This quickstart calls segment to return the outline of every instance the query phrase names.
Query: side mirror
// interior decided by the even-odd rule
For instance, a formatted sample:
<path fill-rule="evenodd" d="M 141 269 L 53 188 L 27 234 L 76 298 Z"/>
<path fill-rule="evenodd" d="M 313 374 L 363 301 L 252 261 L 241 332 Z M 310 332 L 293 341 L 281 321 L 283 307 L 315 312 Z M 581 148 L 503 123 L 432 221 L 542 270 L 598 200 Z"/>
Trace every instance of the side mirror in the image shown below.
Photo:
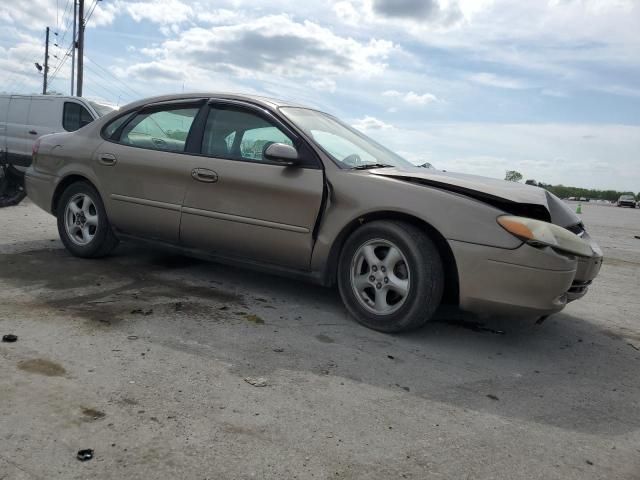
<path fill-rule="evenodd" d="M 263 157 L 268 160 L 289 166 L 297 165 L 299 158 L 297 150 L 292 146 L 281 143 L 272 143 L 264 150 Z"/>

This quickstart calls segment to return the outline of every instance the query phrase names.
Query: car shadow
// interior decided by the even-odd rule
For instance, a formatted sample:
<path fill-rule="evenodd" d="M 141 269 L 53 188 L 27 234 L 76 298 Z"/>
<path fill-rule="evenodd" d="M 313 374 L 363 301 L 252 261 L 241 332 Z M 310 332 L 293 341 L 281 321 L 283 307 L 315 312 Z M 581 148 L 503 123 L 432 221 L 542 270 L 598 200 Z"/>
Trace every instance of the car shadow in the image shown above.
<path fill-rule="evenodd" d="M 416 331 L 391 336 L 363 328 L 348 316 L 336 291 L 275 276 L 212 263 L 146 247 L 123 245 L 109 259 L 80 260 L 59 249 L 30 251 L 0 255 L 0 279 L 8 285 L 32 293 L 15 301 L 59 310 L 89 328 L 127 331 L 172 349 L 208 356 L 228 362 L 238 375 L 269 375 L 275 372 L 297 371 L 343 378 L 388 389 L 461 408 L 529 422 L 542 423 L 578 432 L 617 435 L 640 428 L 640 377 L 637 373 L 640 357 L 636 344 L 606 328 L 606 317 L 577 318 L 569 309 L 538 324 L 533 319 L 505 318 L 478 319 L 453 308 L 440 308 L 432 322 Z"/>

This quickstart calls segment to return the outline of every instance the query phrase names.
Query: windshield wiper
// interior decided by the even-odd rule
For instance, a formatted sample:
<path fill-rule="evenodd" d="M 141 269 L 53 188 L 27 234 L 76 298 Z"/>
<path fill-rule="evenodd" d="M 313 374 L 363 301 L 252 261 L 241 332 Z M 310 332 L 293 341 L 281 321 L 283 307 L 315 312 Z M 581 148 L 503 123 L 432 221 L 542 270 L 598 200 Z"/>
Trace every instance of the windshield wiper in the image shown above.
<path fill-rule="evenodd" d="M 352 167 L 352 169 L 359 170 L 363 170 L 375 168 L 386 168 L 393 167 L 393 165 L 378 163 L 370 163 L 368 164 L 364 164 Z"/>

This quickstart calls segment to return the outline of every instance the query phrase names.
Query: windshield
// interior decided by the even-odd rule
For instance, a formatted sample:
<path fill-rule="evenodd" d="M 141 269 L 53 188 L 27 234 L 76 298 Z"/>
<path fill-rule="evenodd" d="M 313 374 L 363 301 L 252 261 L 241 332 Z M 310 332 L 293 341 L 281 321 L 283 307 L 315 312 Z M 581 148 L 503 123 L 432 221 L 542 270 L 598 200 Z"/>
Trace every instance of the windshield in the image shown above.
<path fill-rule="evenodd" d="M 354 129 L 348 126 L 330 115 L 313 110 L 294 107 L 284 107 L 279 110 L 296 125 L 312 138 L 317 145 L 335 160 L 341 168 L 362 168 L 378 166 L 389 166 L 405 168 L 414 167 L 411 163 Z"/>
<path fill-rule="evenodd" d="M 93 101 L 89 101 L 90 104 L 96 112 L 100 117 L 112 112 L 116 110 L 118 110 L 118 108 L 110 105 L 98 103 Z"/>

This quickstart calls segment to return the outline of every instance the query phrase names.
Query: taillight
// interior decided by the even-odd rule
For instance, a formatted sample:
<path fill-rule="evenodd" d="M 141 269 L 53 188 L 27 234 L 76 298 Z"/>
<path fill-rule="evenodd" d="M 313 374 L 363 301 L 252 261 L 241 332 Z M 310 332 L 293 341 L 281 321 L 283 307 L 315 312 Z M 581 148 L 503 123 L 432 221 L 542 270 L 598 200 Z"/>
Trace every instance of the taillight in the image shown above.
<path fill-rule="evenodd" d="M 35 158 L 38 152 L 40 144 L 40 139 L 37 139 L 34 143 L 32 149 L 32 160 L 35 160 Z"/>

